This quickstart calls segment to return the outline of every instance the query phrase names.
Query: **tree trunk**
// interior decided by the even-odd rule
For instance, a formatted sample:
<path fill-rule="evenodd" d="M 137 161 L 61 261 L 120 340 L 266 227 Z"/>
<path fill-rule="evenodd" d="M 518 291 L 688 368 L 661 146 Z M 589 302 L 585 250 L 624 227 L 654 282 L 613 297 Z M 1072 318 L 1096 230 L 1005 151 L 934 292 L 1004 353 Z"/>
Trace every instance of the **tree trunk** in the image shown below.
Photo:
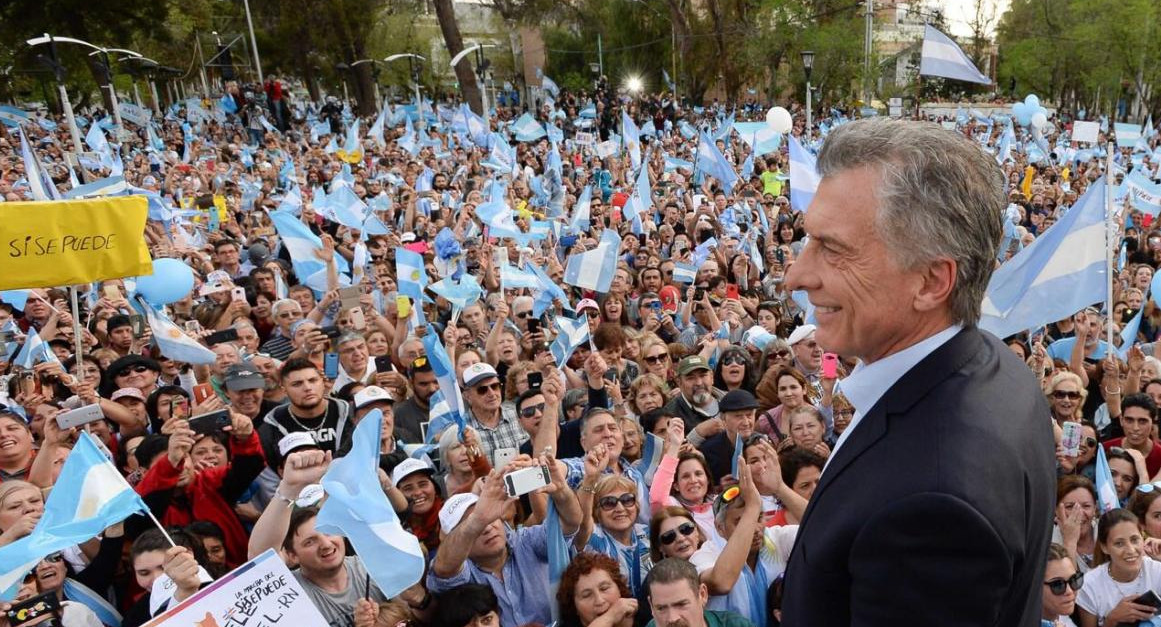
<path fill-rule="evenodd" d="M 464 47 L 463 40 L 454 11 L 453 0 L 433 0 L 437 17 L 449 56 L 453 57 L 463 51 Z M 480 89 L 472 66 L 471 59 L 464 59 L 454 68 L 464 99 L 473 111 L 482 116 L 487 117 L 487 112 L 483 110 L 483 104 Z"/>

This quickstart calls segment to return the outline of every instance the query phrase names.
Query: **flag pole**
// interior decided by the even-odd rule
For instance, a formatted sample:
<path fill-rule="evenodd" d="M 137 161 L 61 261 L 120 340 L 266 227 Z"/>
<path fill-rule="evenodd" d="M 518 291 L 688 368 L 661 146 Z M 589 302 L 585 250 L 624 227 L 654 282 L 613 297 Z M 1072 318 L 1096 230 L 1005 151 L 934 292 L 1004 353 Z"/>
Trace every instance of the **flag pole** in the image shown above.
<path fill-rule="evenodd" d="M 1114 351 L 1113 335 L 1114 337 L 1113 319 L 1114 251 L 1115 244 L 1114 229 L 1114 219 L 1113 215 L 1114 207 L 1113 152 L 1116 145 L 1111 141 L 1106 141 L 1106 209 L 1105 213 L 1106 223 L 1106 269 L 1107 279 L 1106 286 L 1107 290 L 1106 321 L 1107 351 Z"/>
<path fill-rule="evenodd" d="M 71 312 L 73 320 L 73 326 L 75 353 L 75 364 L 79 373 L 83 373 L 83 342 L 79 311 L 77 288 L 74 284 L 70 289 Z"/>
<path fill-rule="evenodd" d="M 151 521 L 155 524 L 157 528 L 172 547 L 176 548 L 177 546 L 162 524 L 160 523 L 151 510 L 147 509 L 146 508 L 145 513 Z"/>

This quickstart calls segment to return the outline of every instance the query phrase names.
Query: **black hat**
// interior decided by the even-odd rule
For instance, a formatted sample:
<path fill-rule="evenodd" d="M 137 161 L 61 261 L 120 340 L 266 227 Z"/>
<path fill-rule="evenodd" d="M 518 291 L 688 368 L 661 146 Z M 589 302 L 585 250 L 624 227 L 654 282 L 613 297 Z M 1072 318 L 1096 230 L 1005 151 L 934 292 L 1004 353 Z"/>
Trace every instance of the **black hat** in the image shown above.
<path fill-rule="evenodd" d="M 736 411 L 759 408 L 759 404 L 757 400 L 749 391 L 742 389 L 737 389 L 727 392 L 718 402 L 719 412 Z"/>

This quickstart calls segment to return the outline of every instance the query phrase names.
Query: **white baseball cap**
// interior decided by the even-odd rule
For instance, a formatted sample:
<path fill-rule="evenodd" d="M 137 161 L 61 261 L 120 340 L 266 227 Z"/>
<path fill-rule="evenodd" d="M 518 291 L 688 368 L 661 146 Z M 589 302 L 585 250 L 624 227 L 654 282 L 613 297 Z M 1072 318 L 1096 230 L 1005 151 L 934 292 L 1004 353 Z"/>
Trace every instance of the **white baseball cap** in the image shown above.
<path fill-rule="evenodd" d="M 442 531 L 446 534 L 451 533 L 454 529 L 462 520 L 466 514 L 468 509 L 476 504 L 480 498 L 477 495 L 469 493 L 462 493 L 454 495 L 446 500 L 439 513 L 439 518 Z"/>
<path fill-rule="evenodd" d="M 788 345 L 793 346 L 814 334 L 816 330 L 816 326 L 811 324 L 804 324 L 804 325 L 797 327 L 791 334 L 788 339 Z"/>
<path fill-rule="evenodd" d="M 497 372 L 490 364 L 483 362 L 478 362 L 468 367 L 463 371 L 462 378 L 464 386 L 470 388 L 489 378 L 498 378 Z"/>
<path fill-rule="evenodd" d="M 278 445 L 280 455 L 284 458 L 291 452 L 302 447 L 318 447 L 311 432 L 293 432 L 288 434 L 279 440 Z"/>
<path fill-rule="evenodd" d="M 391 394 L 382 388 L 377 386 L 368 386 L 356 393 L 353 398 L 355 409 L 360 409 L 369 404 L 379 402 L 383 402 L 394 403 L 394 399 Z"/>
<path fill-rule="evenodd" d="M 413 458 L 408 458 L 400 463 L 393 469 L 391 478 L 393 483 L 397 486 L 404 479 L 408 476 L 417 472 L 424 472 L 430 475 L 434 475 L 435 471 L 432 467 L 422 460 Z"/>

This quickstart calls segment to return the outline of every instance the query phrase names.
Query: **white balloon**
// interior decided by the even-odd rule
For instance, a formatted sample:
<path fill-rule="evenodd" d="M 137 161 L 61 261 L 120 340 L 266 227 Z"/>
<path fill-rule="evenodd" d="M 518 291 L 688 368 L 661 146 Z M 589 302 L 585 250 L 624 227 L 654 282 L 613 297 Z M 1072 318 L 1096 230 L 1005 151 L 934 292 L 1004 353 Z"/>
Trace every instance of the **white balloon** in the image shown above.
<path fill-rule="evenodd" d="M 792 117 L 788 110 L 782 107 L 773 107 L 766 113 L 766 120 L 769 126 L 776 132 L 784 134 L 790 132 L 793 126 Z"/>
<path fill-rule="evenodd" d="M 1036 129 L 1040 129 L 1044 128 L 1047 124 L 1047 118 L 1045 114 L 1041 112 L 1037 112 L 1031 116 L 1031 123 L 1032 127 Z"/>

